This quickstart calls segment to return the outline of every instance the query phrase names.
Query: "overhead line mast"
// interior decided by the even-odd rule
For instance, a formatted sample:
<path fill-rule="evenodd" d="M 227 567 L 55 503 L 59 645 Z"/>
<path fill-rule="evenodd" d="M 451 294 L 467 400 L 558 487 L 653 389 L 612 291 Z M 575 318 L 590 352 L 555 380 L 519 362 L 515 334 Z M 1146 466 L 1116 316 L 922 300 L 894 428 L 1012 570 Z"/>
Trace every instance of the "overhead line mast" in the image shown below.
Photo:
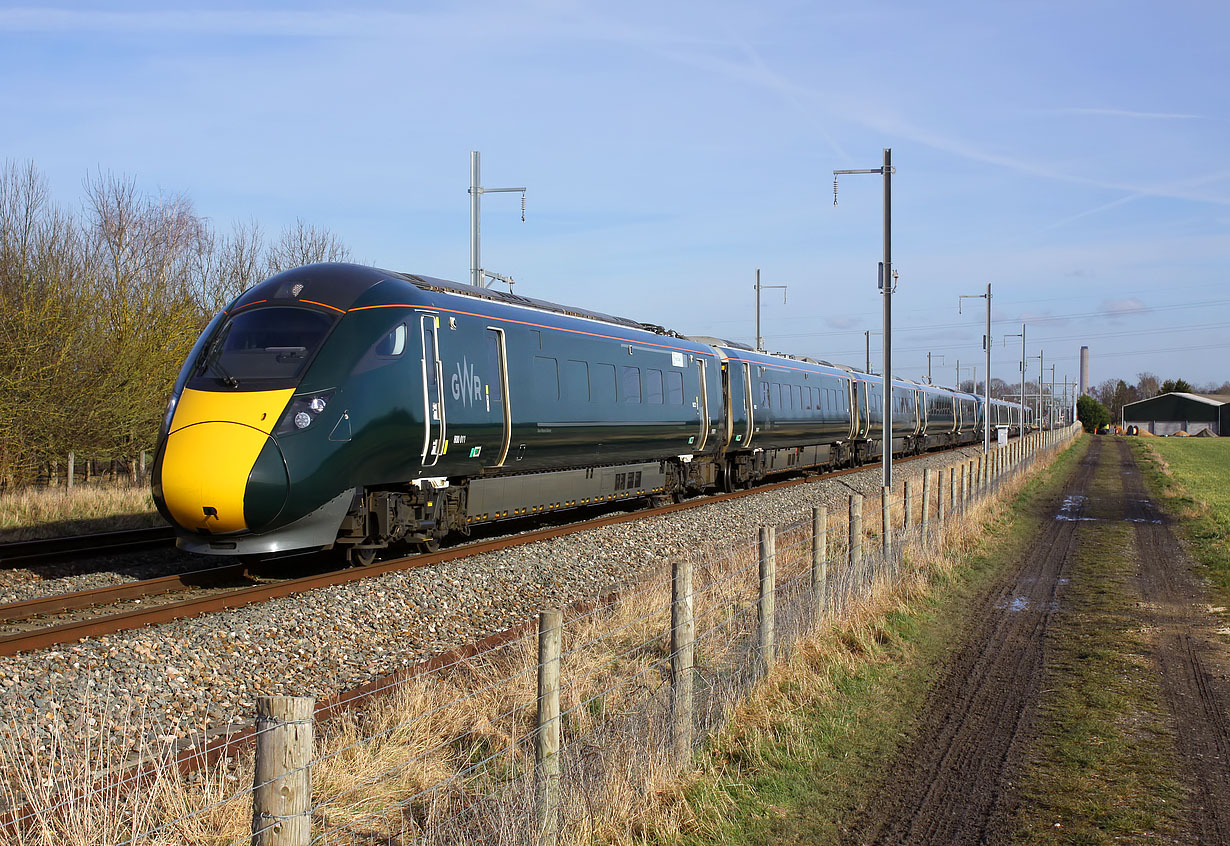
<path fill-rule="evenodd" d="M 845 174 L 880 174 L 883 178 L 883 247 L 884 257 L 880 267 L 879 286 L 883 296 L 883 355 L 884 359 L 883 410 L 883 486 L 892 488 L 892 394 L 891 381 L 892 377 L 891 356 L 891 295 L 895 278 L 891 264 L 891 175 L 894 169 L 891 164 L 891 148 L 883 148 L 883 167 L 875 169 L 834 170 L 834 205 L 837 205 L 837 176 Z"/>

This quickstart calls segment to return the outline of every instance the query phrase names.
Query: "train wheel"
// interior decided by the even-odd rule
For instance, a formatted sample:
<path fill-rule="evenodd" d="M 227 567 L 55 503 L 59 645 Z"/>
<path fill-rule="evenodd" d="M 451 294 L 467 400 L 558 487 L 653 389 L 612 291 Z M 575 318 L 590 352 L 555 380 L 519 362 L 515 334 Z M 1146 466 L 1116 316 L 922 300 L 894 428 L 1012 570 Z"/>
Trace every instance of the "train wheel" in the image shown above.
<path fill-rule="evenodd" d="M 372 564 L 376 560 L 379 550 L 376 548 L 366 548 L 351 546 L 346 553 L 347 562 L 352 566 L 360 567 Z"/>
<path fill-rule="evenodd" d="M 440 547 L 439 539 L 436 538 L 432 538 L 428 540 L 419 542 L 418 546 L 421 553 L 433 553 L 438 551 Z"/>

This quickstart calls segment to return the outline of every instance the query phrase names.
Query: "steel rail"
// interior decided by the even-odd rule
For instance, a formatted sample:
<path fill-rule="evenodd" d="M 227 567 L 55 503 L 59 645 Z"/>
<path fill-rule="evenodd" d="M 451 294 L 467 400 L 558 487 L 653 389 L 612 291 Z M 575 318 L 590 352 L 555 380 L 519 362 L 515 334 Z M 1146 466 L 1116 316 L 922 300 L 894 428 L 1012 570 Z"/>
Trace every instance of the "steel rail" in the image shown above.
<path fill-rule="evenodd" d="M 0 544 L 0 567 L 25 566 L 70 557 L 119 552 L 169 545 L 175 538 L 174 530 L 168 526 L 146 528 L 73 536 L 65 536 Z"/>
<path fill-rule="evenodd" d="M 233 564 L 222 566 L 87 590 L 33 599 L 0 605 L 0 623 L 16 622 L 47 614 L 82 610 L 109 603 L 155 596 L 180 590 L 207 587 L 210 582 L 220 582 L 243 575 L 248 567 L 244 564 Z"/>
<path fill-rule="evenodd" d="M 61 624 L 33 631 L 0 636 L 0 657 L 130 630 L 153 624 L 169 622 L 293 595 L 320 588 L 338 586 L 394 572 L 410 570 L 604 527 L 690 509 L 871 469 L 861 466 L 808 477 L 796 478 L 739 491 L 700 497 L 684 502 L 596 518 L 507 537 L 475 542 L 431 553 L 424 553 L 373 563 L 365 566 L 311 575 L 276 583 L 237 589 L 226 593 Z M 142 583 L 132 583 L 126 587 L 135 589 Z M 68 601 L 72 593 L 57 598 Z M 926 457 L 928 453 L 904 460 Z"/>

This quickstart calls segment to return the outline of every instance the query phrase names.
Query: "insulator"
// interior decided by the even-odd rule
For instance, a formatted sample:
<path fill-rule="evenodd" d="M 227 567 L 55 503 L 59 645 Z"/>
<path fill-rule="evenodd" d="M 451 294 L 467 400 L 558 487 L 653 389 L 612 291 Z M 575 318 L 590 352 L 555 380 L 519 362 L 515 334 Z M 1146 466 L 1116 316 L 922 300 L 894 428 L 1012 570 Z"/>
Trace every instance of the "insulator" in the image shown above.
<path fill-rule="evenodd" d="M 526 204 L 526 195 L 523 191 L 521 206 L 521 212 L 522 210 L 521 218 L 522 222 L 525 222 Z"/>
<path fill-rule="evenodd" d="M 834 201 L 835 207 L 838 203 L 837 199 L 838 187 L 838 180 L 835 176 L 833 185 Z"/>

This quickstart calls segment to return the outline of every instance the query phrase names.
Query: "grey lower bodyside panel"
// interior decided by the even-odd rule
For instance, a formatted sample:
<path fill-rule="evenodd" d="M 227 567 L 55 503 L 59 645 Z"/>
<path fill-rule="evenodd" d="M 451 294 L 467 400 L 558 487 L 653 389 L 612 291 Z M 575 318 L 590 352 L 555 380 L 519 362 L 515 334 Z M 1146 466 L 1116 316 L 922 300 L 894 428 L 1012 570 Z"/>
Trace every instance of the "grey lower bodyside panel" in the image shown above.
<path fill-rule="evenodd" d="M 666 484 L 665 463 L 656 461 L 615 466 L 470 480 L 467 513 L 479 520 L 489 515 L 529 508 L 565 507 L 564 503 L 602 502 L 644 495 Z"/>
<path fill-rule="evenodd" d="M 343 492 L 315 510 L 296 521 L 272 532 L 229 536 L 211 536 L 182 532 L 177 535 L 177 546 L 185 551 L 199 554 L 232 556 L 265 554 L 330 546 L 336 540 L 339 528 L 351 505 L 356 489 L 352 488 Z"/>

